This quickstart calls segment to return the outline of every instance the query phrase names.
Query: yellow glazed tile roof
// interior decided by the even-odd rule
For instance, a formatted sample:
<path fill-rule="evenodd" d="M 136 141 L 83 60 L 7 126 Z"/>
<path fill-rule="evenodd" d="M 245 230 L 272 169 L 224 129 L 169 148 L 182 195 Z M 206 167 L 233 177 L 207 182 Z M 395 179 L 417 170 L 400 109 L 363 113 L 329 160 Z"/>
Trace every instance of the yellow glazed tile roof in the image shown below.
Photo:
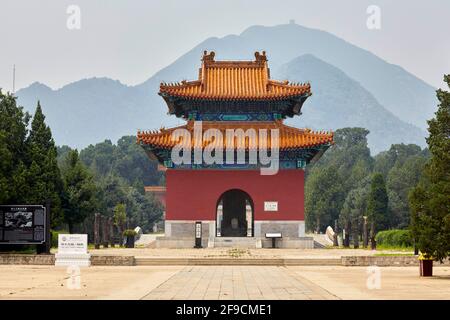
<path fill-rule="evenodd" d="M 205 50 L 202 60 L 202 65 L 199 71 L 199 79 L 195 81 L 185 81 L 169 84 L 161 83 L 160 88 L 160 94 L 165 94 L 173 96 L 196 99 L 229 100 L 271 99 L 275 100 L 285 98 L 306 94 L 310 95 L 310 84 L 291 84 L 287 81 L 281 81 L 271 80 L 265 52 L 255 52 L 255 61 L 214 61 L 214 52 L 207 53 Z"/>
<path fill-rule="evenodd" d="M 222 145 L 224 149 L 232 145 L 235 147 L 245 145 L 246 149 L 258 148 L 261 143 L 258 133 L 260 129 L 267 129 L 267 148 L 271 147 L 270 143 L 271 139 L 271 129 L 279 129 L 279 149 L 284 150 L 313 147 L 316 146 L 333 143 L 333 133 L 326 131 L 315 132 L 309 129 L 300 129 L 284 125 L 281 120 L 276 121 L 266 122 L 253 121 L 253 122 L 226 121 L 228 122 L 218 121 L 202 122 L 202 137 L 194 136 L 194 121 L 189 121 L 186 125 L 169 129 L 162 129 L 158 131 L 150 131 L 138 132 L 137 139 L 138 143 L 149 145 L 156 148 L 170 149 L 183 140 L 182 138 L 176 139 L 171 138 L 173 131 L 177 129 L 186 129 L 190 132 L 191 146 L 200 146 L 205 147 L 215 140 L 207 134 L 203 137 L 205 132 L 209 129 L 219 129 L 223 138 Z M 245 132 L 249 129 L 255 129 L 256 133 L 256 140 L 251 141 L 250 139 L 243 137 L 234 137 L 234 143 L 227 138 L 226 129 L 232 129 L 234 130 L 241 129 Z M 186 144 L 190 141 L 184 141 Z"/>

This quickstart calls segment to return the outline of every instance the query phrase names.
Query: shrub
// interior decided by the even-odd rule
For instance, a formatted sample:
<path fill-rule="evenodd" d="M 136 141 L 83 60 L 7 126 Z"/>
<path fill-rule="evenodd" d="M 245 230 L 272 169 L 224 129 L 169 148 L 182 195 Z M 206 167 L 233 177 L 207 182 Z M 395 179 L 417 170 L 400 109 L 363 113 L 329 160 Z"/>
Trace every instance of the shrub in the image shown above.
<path fill-rule="evenodd" d="M 377 244 L 384 246 L 401 247 L 413 247 L 413 242 L 410 230 L 401 230 L 396 229 L 392 230 L 389 230 L 377 232 L 376 239 Z"/>
<path fill-rule="evenodd" d="M 132 229 L 128 229 L 124 231 L 123 234 L 124 237 L 135 236 L 137 235 L 136 231 Z"/>
<path fill-rule="evenodd" d="M 69 234 L 69 232 L 64 230 L 60 230 L 56 231 L 57 230 L 51 230 L 51 247 L 56 248 L 58 247 L 58 235 L 61 234 Z"/>

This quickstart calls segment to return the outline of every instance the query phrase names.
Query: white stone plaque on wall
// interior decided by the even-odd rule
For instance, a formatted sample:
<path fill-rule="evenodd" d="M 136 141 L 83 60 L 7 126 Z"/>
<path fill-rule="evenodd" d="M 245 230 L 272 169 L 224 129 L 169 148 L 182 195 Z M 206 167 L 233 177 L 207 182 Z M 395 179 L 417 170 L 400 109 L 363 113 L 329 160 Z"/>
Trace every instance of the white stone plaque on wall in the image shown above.
<path fill-rule="evenodd" d="M 264 204 L 264 211 L 278 211 L 278 202 L 276 201 L 265 201 Z"/>

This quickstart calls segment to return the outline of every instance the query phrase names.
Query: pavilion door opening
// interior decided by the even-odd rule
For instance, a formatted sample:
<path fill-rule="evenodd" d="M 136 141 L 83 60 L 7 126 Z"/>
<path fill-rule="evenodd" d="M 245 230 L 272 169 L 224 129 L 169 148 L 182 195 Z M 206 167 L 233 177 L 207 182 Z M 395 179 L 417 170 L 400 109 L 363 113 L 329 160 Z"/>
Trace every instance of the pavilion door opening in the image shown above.
<path fill-rule="evenodd" d="M 253 206 L 251 198 L 246 192 L 236 189 L 225 192 L 219 199 L 217 207 L 216 232 L 216 236 L 221 237 L 253 237 Z"/>

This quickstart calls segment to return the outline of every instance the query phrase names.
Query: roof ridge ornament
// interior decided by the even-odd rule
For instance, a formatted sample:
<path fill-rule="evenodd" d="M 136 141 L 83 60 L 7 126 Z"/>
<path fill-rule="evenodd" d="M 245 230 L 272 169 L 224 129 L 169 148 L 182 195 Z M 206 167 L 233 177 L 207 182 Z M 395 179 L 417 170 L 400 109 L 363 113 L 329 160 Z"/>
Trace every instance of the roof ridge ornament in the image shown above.
<path fill-rule="evenodd" d="M 214 62 L 215 53 L 216 52 L 212 51 L 208 54 L 207 50 L 204 50 L 202 60 L 204 62 Z"/>
<path fill-rule="evenodd" d="M 264 62 L 268 61 L 266 54 L 265 50 L 264 52 L 263 50 L 262 53 L 259 53 L 257 50 L 254 55 L 255 55 L 255 61 L 258 62 Z"/>

